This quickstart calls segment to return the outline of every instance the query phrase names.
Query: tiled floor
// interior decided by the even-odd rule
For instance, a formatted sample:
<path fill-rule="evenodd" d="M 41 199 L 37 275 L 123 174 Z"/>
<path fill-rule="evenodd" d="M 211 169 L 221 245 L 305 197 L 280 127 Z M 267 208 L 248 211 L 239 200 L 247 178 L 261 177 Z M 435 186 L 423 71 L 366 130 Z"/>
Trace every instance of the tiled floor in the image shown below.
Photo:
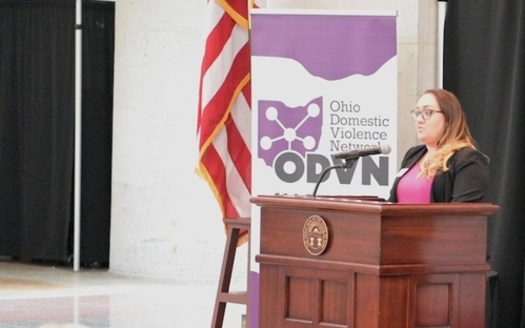
<path fill-rule="evenodd" d="M 0 259 L 0 327 L 18 328 L 35 327 L 61 327 L 156 328 L 201 328 L 210 327 L 215 299 L 216 286 L 179 286 L 169 283 L 118 276 L 104 269 L 74 271 L 70 268 L 23 263 Z M 242 316 L 246 307 L 228 303 L 223 328 L 242 328 Z"/>

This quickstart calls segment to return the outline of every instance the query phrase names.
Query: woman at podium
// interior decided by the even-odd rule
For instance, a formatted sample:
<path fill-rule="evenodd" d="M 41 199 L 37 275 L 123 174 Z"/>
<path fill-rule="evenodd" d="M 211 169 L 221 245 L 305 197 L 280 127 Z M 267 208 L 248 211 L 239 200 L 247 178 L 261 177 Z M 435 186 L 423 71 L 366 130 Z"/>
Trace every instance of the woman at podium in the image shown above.
<path fill-rule="evenodd" d="M 410 148 L 406 153 L 402 161 L 400 170 L 397 175 L 392 187 L 389 200 L 391 202 L 416 204 L 420 203 L 447 202 L 482 202 L 484 198 L 489 179 L 488 157 L 476 148 L 475 143 L 470 133 L 460 102 L 454 94 L 444 89 L 431 89 L 424 92 L 418 101 L 415 109 L 409 113 L 414 120 L 417 137 L 421 144 Z"/>

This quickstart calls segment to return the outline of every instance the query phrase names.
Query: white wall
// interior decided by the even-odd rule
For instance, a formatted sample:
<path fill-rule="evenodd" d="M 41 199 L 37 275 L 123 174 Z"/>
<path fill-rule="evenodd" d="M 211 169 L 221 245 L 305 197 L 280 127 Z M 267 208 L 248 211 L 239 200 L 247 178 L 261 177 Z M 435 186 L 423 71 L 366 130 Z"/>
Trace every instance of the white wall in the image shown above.
<path fill-rule="evenodd" d="M 204 181 L 193 172 L 197 162 L 196 123 L 199 70 L 202 46 L 201 37 L 201 24 L 204 1 L 180 1 L 141 0 L 137 1 L 117 1 L 116 6 L 116 35 L 114 109 L 114 139 L 111 228 L 110 269 L 116 273 L 174 279 L 183 283 L 215 283 L 222 260 L 222 250 L 225 236 L 218 206 Z"/>
<path fill-rule="evenodd" d="M 225 239 L 220 210 L 207 184 L 193 172 L 197 162 L 196 118 L 197 110 L 198 82 L 202 52 L 202 20 L 205 0 L 174 1 L 156 0 L 118 0 L 116 4 L 116 43 L 115 64 L 113 169 L 110 259 L 110 270 L 121 274 L 169 279 L 182 284 L 217 285 Z M 354 10 L 397 10 L 399 15 L 398 23 L 399 109 L 399 133 L 398 158 L 402 158 L 404 151 L 416 142 L 408 112 L 414 105 L 420 92 L 436 84 L 436 33 L 437 0 L 377 0 L 373 2 L 358 0 L 265 0 L 273 8 L 320 8 Z M 235 279 L 242 280 L 242 264 Z"/>

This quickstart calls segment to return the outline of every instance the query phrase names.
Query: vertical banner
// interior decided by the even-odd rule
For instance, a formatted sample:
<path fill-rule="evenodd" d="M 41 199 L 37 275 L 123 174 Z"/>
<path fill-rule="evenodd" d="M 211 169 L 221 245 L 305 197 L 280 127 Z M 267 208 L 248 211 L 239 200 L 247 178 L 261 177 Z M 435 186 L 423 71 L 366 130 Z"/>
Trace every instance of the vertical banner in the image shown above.
<path fill-rule="evenodd" d="M 312 194 L 324 168 L 344 161 L 334 158 L 333 154 L 369 147 L 388 145 L 394 148 L 397 143 L 397 57 L 396 14 L 360 14 L 337 11 L 320 13 L 308 11 L 294 12 L 263 10 L 253 10 L 251 19 L 252 73 L 252 195 L 265 193 Z M 325 175 L 317 195 L 376 195 L 386 199 L 396 171 L 396 150 L 387 155 L 382 154 L 361 158 L 350 168 L 332 170 Z"/>
<path fill-rule="evenodd" d="M 397 62 L 396 13 L 254 9 L 251 14 L 252 138 L 252 195 L 271 194 L 312 195 L 319 181 L 317 195 L 363 195 L 387 198 L 396 173 L 397 117 Z M 344 159 L 334 158 L 339 153 L 369 147 L 381 147 L 391 145 L 393 152 L 359 158 L 352 167 L 329 170 L 322 176 L 322 171 L 331 166 L 343 163 Z M 256 279 L 258 270 L 254 259 L 259 250 L 260 208 L 253 208 L 251 242 L 252 248 L 252 279 Z M 252 283 L 252 317 L 257 311 L 258 288 Z M 257 327 L 257 317 L 250 320 L 251 328 Z"/>

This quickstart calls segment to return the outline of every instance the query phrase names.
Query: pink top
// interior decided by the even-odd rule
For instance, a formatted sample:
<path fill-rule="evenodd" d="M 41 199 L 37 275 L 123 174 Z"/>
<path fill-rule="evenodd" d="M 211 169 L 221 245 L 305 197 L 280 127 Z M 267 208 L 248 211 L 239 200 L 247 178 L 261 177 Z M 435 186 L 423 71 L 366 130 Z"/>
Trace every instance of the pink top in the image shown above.
<path fill-rule="evenodd" d="M 416 204 L 425 204 L 430 203 L 430 196 L 433 177 L 425 178 L 417 178 L 418 175 L 421 170 L 418 162 L 403 175 L 397 186 L 397 203 Z"/>

